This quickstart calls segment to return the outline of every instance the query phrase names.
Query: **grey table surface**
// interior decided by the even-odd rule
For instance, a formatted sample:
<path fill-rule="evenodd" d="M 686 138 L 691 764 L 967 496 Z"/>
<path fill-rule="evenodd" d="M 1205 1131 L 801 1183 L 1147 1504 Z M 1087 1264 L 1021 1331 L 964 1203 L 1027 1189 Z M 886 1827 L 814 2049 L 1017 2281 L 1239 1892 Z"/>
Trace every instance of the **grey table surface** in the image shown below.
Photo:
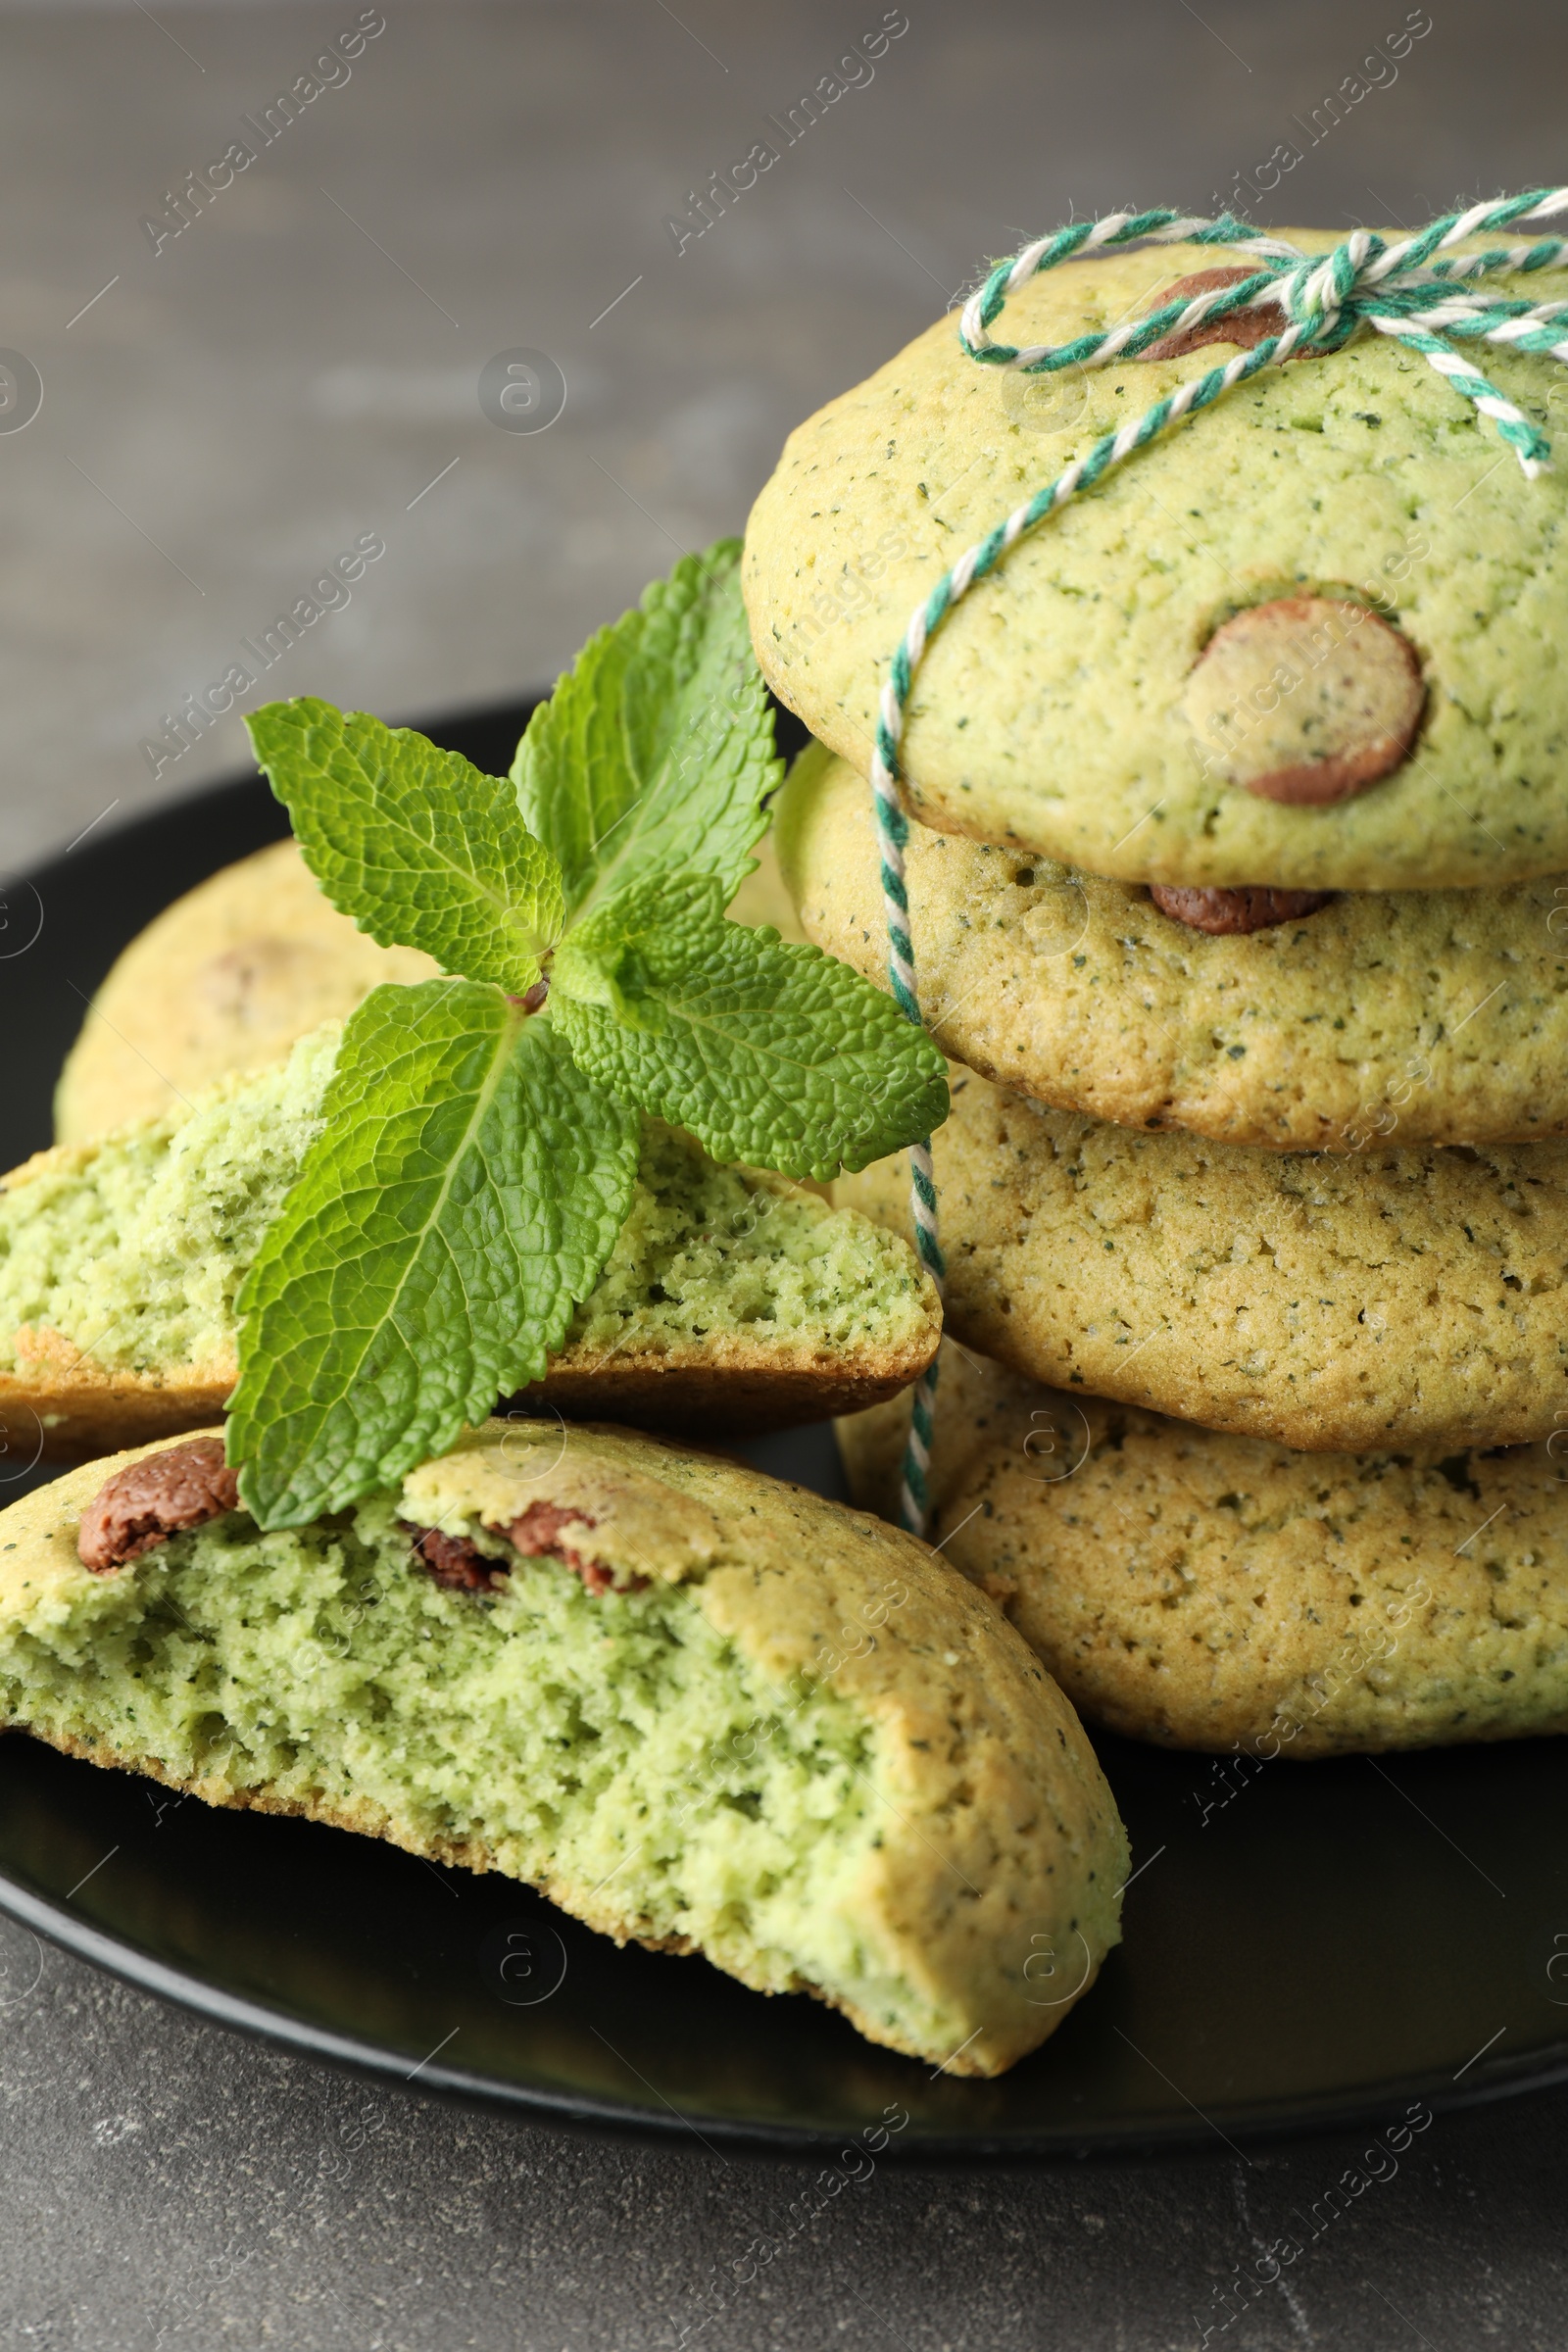
<path fill-rule="evenodd" d="M 544 682 L 675 553 L 739 526 L 790 425 L 925 325 L 983 260 L 1076 211 L 1235 198 L 1275 221 L 1419 220 L 1454 197 L 1559 177 L 1567 24 L 1559 0 L 1275 6 L 1138 0 L 1096 6 L 906 3 L 907 29 L 742 201 L 678 252 L 667 220 L 884 15 L 877 2 L 381 3 L 385 30 L 172 235 L 168 200 L 360 15 L 358 5 L 0 7 L 0 343 L 39 371 L 42 409 L 0 442 L 0 872 L 238 764 L 243 738 L 232 714 L 172 755 L 167 720 L 367 532 L 386 551 L 278 662 L 266 692 L 318 692 L 398 717 Z M 882 2168 L 796 2232 L 771 2273 L 743 2284 L 748 2241 L 780 2227 L 816 2169 L 569 2135 L 363 2084 L 202 2025 L 0 1925 L 0 2343 L 34 2346 L 538 2347 L 540 2352 L 671 2345 L 707 2312 L 710 2346 L 1196 2347 L 1215 2289 L 1358 2152 L 1333 2139 L 1165 2161 L 961 2175 Z M 1562 2205 L 1568 2094 L 1541 2094 L 1441 2123 L 1228 2332 L 1237 2346 L 1568 2346 Z M 476 398 L 484 363 L 518 347 L 546 352 L 566 380 L 566 410 L 547 432 L 498 431 Z M 1396 62 L 1387 36 L 1424 26 Z"/>

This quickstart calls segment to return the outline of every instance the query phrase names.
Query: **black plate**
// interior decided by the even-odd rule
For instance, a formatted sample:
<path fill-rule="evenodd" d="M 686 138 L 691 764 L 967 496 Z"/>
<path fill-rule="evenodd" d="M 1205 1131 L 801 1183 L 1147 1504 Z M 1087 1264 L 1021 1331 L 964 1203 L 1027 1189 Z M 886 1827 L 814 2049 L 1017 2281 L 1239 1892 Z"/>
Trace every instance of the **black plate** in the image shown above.
<path fill-rule="evenodd" d="M 1224 2142 L 1318 2126 L 1394 2122 L 1414 2099 L 1444 2106 L 1568 2078 L 1568 1870 L 1549 1828 L 1568 1814 L 1568 1744 L 1559 1741 L 1311 1765 L 1220 1764 L 1106 1740 L 1098 1743 L 1134 1839 L 1125 1937 L 1094 1993 L 1044 2048 L 996 2083 L 963 2082 L 869 2047 L 839 2019 L 803 1997 L 763 2001 L 700 1962 L 612 1947 L 510 1882 L 441 1870 L 374 1842 L 303 1823 L 215 1811 L 11 1737 L 0 1740 L 0 1908 L 65 1946 L 217 2020 L 380 2074 L 531 2112 L 698 2140 L 839 2148 L 894 2125 L 890 2150 L 972 2160 Z M 51 1085 L 93 988 L 122 945 L 176 894 L 285 829 L 266 788 L 247 778 L 212 788 L 173 809 L 89 840 L 7 890 L 0 968 L 6 1085 L 0 1097 L 0 1166 L 48 1142 Z M 504 773 L 528 705 L 424 725 L 437 740 Z M 837 1492 L 831 1442 L 819 1429 L 755 1447 L 764 1465 Z"/>

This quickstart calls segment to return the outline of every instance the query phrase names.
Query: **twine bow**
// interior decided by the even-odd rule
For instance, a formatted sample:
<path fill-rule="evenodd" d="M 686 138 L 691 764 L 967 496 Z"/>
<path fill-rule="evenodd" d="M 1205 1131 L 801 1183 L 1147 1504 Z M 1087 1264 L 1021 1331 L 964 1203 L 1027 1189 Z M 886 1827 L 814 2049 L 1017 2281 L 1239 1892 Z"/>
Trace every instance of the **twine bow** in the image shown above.
<path fill-rule="evenodd" d="M 1457 257 L 1448 250 L 1468 238 L 1531 220 L 1544 221 L 1568 213 L 1568 187 L 1541 188 L 1449 214 L 1397 242 L 1358 228 L 1326 255 L 1306 255 L 1284 240 L 1259 234 L 1227 213 L 1213 220 L 1161 209 L 1076 223 L 1032 243 L 995 269 L 961 311 L 959 340 L 967 356 L 981 365 L 1033 374 L 1104 367 L 1244 310 L 1274 310 L 1286 322 L 1224 365 L 1194 378 L 1096 443 L 960 557 L 911 615 L 880 694 L 870 780 L 877 823 L 892 992 L 909 1020 L 921 1026 L 904 866 L 909 825 L 899 799 L 900 753 L 912 682 L 931 637 L 975 582 L 989 574 L 1019 537 L 1184 417 L 1214 405 L 1230 388 L 1289 360 L 1338 350 L 1363 328 L 1392 338 L 1417 352 L 1493 424 L 1532 479 L 1550 464 L 1550 440 L 1455 344 L 1478 340 L 1568 363 L 1567 301 L 1534 303 L 1479 289 L 1472 282 L 1498 271 L 1527 272 L 1563 265 L 1568 239 L 1550 236 Z M 1140 318 L 1061 345 L 1010 346 L 989 334 L 1008 299 L 1035 275 L 1079 255 L 1136 242 L 1218 245 L 1254 257 L 1257 270 L 1228 285 L 1167 301 Z M 915 1386 L 901 1495 L 901 1517 L 912 1533 L 924 1533 L 937 1371 L 934 1363 Z M 911 1148 L 911 1208 L 919 1255 L 941 1290 L 945 1276 L 930 1138 Z"/>
<path fill-rule="evenodd" d="M 1568 210 L 1568 188 L 1541 189 L 1443 217 L 1418 233 L 1393 244 L 1360 228 L 1326 255 L 1306 256 L 1284 240 L 1258 235 L 1227 214 L 1212 221 L 1160 210 L 1075 224 L 1032 244 L 994 270 L 961 313 L 960 343 L 975 361 L 1031 373 L 1100 366 L 1138 357 L 1162 338 L 1245 309 L 1278 308 L 1288 320 L 1282 331 L 1153 406 L 1136 425 L 1108 438 L 1107 465 L 1191 412 L 1208 406 L 1231 386 L 1295 356 L 1339 349 L 1363 325 L 1417 350 L 1495 425 L 1532 478 L 1549 459 L 1548 439 L 1454 347 L 1451 338 L 1482 340 L 1566 361 L 1568 348 L 1559 323 L 1568 302 L 1533 303 L 1461 285 L 1496 271 L 1526 272 L 1561 264 L 1568 240 L 1550 237 L 1463 257 L 1440 258 L 1462 239 L 1529 218 L 1548 219 Z M 1060 346 L 1012 347 L 993 340 L 988 331 L 1011 295 L 1036 274 L 1075 256 L 1136 241 L 1225 246 L 1256 257 L 1258 271 L 1230 286 L 1168 302 L 1140 318 Z"/>

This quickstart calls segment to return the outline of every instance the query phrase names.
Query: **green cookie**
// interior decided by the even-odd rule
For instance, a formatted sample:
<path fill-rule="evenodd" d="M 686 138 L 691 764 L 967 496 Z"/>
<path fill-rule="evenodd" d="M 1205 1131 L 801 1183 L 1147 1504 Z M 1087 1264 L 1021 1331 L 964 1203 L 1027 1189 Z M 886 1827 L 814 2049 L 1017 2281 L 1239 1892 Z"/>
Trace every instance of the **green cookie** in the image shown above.
<path fill-rule="evenodd" d="M 932 1470 L 932 1543 L 1004 1609 L 1084 1716 L 1124 1736 L 1181 1748 L 1247 1751 L 1272 1761 L 1568 1732 L 1568 1496 L 1555 1445 L 1460 1451 L 1439 1460 L 1402 1451 L 1313 1455 L 1039 1386 L 946 1344 Z M 838 1425 L 855 1500 L 891 1513 L 909 1410 L 906 1396 Z"/>
<path fill-rule="evenodd" d="M 908 808 L 928 825 L 1039 853 L 1096 873 L 1163 884 L 1379 890 L 1500 884 L 1568 869 L 1567 476 L 1526 477 L 1507 448 L 1417 353 L 1365 333 L 1337 352 L 1267 371 L 1111 471 L 1099 486 L 1027 533 L 938 629 L 915 679 L 905 748 Z M 1034 378 L 974 364 L 950 317 L 795 431 L 748 524 L 744 585 L 760 662 L 773 688 L 832 749 L 867 773 L 879 691 L 911 614 L 961 554 L 1099 439 L 1233 353 L 1225 344 L 1174 358 Z M 1174 280 L 1215 264 L 1214 250 L 1178 246 L 1066 265 L 1012 297 L 1000 329 L 1015 344 L 1059 343 L 1147 310 Z M 1487 346 L 1486 367 L 1506 396 L 1548 427 L 1568 410 L 1552 364 Z M 1542 279 L 1488 281 L 1538 298 Z M 1331 235 L 1286 232 L 1320 250 Z"/>
<path fill-rule="evenodd" d="M 1345 894 L 1306 915 L 1240 936 L 1211 936 L 1164 914 L 1143 888 L 911 825 L 906 869 L 916 974 L 924 1015 L 943 1050 L 991 1078 L 1054 1105 L 1143 1129 L 1183 1128 L 1222 1141 L 1291 1150 L 1362 1151 L 1374 1144 L 1526 1142 L 1568 1132 L 1568 880 L 1544 879 L 1492 890 Z M 780 861 L 808 937 L 886 988 L 887 948 L 869 787 L 848 764 L 814 746 L 794 766 L 774 822 Z"/>
<path fill-rule="evenodd" d="M 529 1882 L 600 1933 L 708 1959 L 761 1992 L 809 1991 L 844 2012 L 866 2037 L 961 2075 L 996 2076 L 1045 2039 L 1071 2005 L 1039 1999 L 1025 1977 L 1032 1947 L 1053 1935 L 1080 1957 L 1075 1991 L 1086 1991 L 1118 1932 L 1128 1845 L 1111 1796 L 1073 1711 L 998 1611 L 914 1539 L 742 1465 L 626 1432 L 495 1419 L 357 1508 L 281 1533 L 260 1534 L 222 1467 L 221 1431 L 85 1466 L 0 1512 L 0 1722 L 100 1765 L 139 1772 L 210 1804 L 290 1814 L 389 1840 L 427 1859 Z"/>
<path fill-rule="evenodd" d="M 1054 1110 L 964 1072 L 955 1074 L 952 1116 L 932 1141 L 946 1272 L 946 1329 L 959 1343 L 1056 1389 L 1109 1398 L 1304 1451 L 1441 1450 L 1549 1442 L 1568 1427 L 1568 1143 L 1460 1149 L 1377 1147 L 1358 1156 L 1263 1152 L 1177 1134 L 1150 1135 Z M 835 1199 L 903 1234 L 909 1229 L 909 1165 L 902 1153 L 835 1184 Z"/>

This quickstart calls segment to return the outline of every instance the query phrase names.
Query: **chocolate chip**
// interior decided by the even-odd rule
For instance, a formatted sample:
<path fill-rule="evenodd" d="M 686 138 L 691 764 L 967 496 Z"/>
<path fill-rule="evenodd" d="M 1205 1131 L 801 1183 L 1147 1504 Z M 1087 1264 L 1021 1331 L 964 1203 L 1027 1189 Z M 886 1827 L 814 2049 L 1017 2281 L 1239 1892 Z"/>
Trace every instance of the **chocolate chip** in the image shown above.
<path fill-rule="evenodd" d="M 612 1570 L 602 1562 L 587 1557 L 561 1540 L 565 1529 L 572 1526 L 591 1528 L 598 1524 L 589 1514 L 538 1499 L 502 1532 L 517 1551 L 527 1556 L 553 1557 L 572 1569 L 581 1579 L 588 1592 L 598 1597 L 610 1592 L 634 1592 L 647 1589 L 649 1578 L 637 1574 L 618 1581 Z"/>
<path fill-rule="evenodd" d="M 1304 807 L 1331 806 L 1362 791 L 1402 765 L 1420 725 L 1426 693 L 1418 655 L 1402 633 L 1366 607 L 1345 598 L 1301 595 L 1271 600 L 1237 612 L 1215 631 L 1192 671 L 1180 706 L 1200 745 L 1204 769 L 1275 803 Z"/>
<path fill-rule="evenodd" d="M 469 1539 L 448 1535 L 437 1529 L 410 1527 L 411 1548 L 433 1579 L 443 1589 L 467 1592 L 488 1591 L 505 1572 L 499 1563 L 483 1556 Z"/>
<path fill-rule="evenodd" d="M 1182 924 L 1212 935 L 1245 935 L 1307 916 L 1329 904 L 1335 894 L 1327 891 L 1278 890 L 1265 887 L 1221 888 L 1150 885 L 1150 896 L 1160 911 Z"/>
<path fill-rule="evenodd" d="M 1137 356 L 1144 361 L 1163 361 L 1178 358 L 1207 344 L 1224 343 L 1246 349 L 1255 348 L 1264 338 L 1281 334 L 1288 322 L 1281 305 L 1272 302 L 1256 308 L 1244 308 L 1220 318 L 1211 318 L 1182 331 L 1167 333 Z M 1253 267 L 1215 267 L 1184 277 L 1160 293 L 1160 305 L 1234 285 L 1258 273 Z"/>
<path fill-rule="evenodd" d="M 78 1527 L 77 1551 L 82 1564 L 94 1573 L 106 1573 L 150 1549 L 173 1534 L 199 1526 L 239 1507 L 236 1473 L 226 1465 L 221 1440 L 201 1438 L 143 1456 L 110 1478 L 83 1513 Z"/>

